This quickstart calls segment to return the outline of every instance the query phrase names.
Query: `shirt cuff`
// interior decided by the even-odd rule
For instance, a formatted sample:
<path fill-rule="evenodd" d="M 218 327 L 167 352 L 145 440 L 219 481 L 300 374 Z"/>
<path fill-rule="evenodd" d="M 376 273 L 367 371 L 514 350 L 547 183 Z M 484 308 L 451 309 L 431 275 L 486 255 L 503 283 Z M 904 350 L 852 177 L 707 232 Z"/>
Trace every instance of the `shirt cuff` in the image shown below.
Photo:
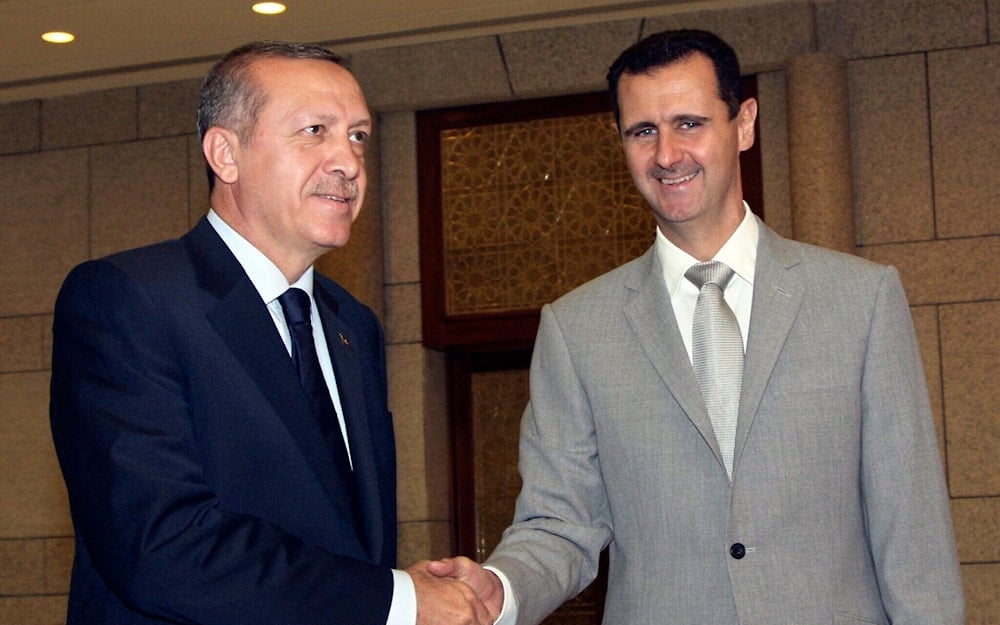
<path fill-rule="evenodd" d="M 503 572 L 491 566 L 484 566 L 485 569 L 492 572 L 500 579 L 503 589 L 503 602 L 500 613 L 493 625 L 515 625 L 517 620 L 518 610 L 517 600 L 512 591 L 509 580 Z"/>
<path fill-rule="evenodd" d="M 386 625 L 415 625 L 417 612 L 415 587 L 409 574 L 401 570 L 393 569 L 393 593 Z"/>

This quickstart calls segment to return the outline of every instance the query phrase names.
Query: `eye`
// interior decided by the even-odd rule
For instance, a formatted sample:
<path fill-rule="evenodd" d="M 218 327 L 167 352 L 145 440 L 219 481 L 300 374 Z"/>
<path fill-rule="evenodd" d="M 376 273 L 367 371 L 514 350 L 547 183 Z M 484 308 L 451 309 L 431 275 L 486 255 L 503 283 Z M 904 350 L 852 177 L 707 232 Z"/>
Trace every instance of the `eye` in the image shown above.
<path fill-rule="evenodd" d="M 631 129 L 626 133 L 626 137 L 631 138 L 639 138 L 652 136 L 656 134 L 656 128 L 652 126 L 644 126 L 632 129 Z"/>
<path fill-rule="evenodd" d="M 348 137 L 350 141 L 359 144 L 364 145 L 368 142 L 369 138 L 369 133 L 364 131 L 358 130 L 350 133 Z"/>
<path fill-rule="evenodd" d="M 707 118 L 697 117 L 690 117 L 677 120 L 677 128 L 680 130 L 695 130 L 705 125 L 709 121 Z"/>
<path fill-rule="evenodd" d="M 324 131 L 324 126 L 320 125 L 311 125 L 304 128 L 304 132 L 311 135 L 319 135 Z"/>

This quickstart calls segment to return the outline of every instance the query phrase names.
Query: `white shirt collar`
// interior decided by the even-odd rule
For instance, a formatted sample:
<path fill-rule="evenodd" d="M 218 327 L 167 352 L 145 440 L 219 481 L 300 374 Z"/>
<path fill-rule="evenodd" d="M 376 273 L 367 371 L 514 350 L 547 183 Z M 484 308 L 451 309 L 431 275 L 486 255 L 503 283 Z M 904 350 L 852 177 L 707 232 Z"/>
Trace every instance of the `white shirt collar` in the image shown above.
<path fill-rule="evenodd" d="M 731 236 L 713 258 L 724 263 L 733 269 L 736 274 L 751 286 L 753 286 L 759 229 L 757 222 L 748 205 L 744 202 L 745 213 L 743 220 Z M 668 293 L 672 298 L 687 270 L 699 261 L 667 239 L 660 230 L 656 227 L 655 251 L 659 257 L 664 273 Z"/>
<path fill-rule="evenodd" d="M 290 285 L 284 275 L 275 264 L 221 218 L 214 210 L 210 208 L 207 219 L 236 258 L 245 271 L 264 302 L 268 304 L 278 297 L 291 286 L 303 289 L 312 297 L 314 268 L 310 266 L 296 282 Z"/>

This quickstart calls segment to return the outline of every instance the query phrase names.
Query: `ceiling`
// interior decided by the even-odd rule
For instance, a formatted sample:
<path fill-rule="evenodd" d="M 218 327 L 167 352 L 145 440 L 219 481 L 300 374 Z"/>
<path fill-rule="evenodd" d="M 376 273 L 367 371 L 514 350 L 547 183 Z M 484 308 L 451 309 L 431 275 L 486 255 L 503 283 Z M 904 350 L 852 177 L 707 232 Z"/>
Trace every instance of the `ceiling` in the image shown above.
<path fill-rule="evenodd" d="M 278 16 L 260 16 L 250 11 L 251 0 L 0 0 L 0 102 L 46 97 L 121 86 L 199 77 L 215 58 L 233 47 L 255 39 L 284 39 L 324 43 L 343 55 L 366 48 L 391 46 L 608 19 L 631 17 L 696 4 L 677 0 L 285 0 L 289 10 Z M 70 31 L 76 35 L 75 42 L 58 46 L 41 41 L 40 34 L 52 30 Z"/>

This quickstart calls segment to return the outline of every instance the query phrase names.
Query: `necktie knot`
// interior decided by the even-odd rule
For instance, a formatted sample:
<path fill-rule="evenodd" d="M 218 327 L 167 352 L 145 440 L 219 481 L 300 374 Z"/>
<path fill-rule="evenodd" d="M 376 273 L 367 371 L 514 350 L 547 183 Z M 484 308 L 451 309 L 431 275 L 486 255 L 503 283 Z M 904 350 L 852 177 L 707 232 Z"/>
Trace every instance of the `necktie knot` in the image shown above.
<path fill-rule="evenodd" d="M 714 284 L 724 291 L 734 274 L 734 270 L 720 261 L 708 261 L 698 263 L 690 267 L 684 275 L 687 279 L 700 289 L 707 284 Z"/>
<path fill-rule="evenodd" d="M 290 327 L 303 323 L 310 323 L 310 311 L 311 307 L 310 298 L 307 292 L 297 287 L 292 287 L 279 296 L 278 300 L 282 307 L 287 322 Z"/>

